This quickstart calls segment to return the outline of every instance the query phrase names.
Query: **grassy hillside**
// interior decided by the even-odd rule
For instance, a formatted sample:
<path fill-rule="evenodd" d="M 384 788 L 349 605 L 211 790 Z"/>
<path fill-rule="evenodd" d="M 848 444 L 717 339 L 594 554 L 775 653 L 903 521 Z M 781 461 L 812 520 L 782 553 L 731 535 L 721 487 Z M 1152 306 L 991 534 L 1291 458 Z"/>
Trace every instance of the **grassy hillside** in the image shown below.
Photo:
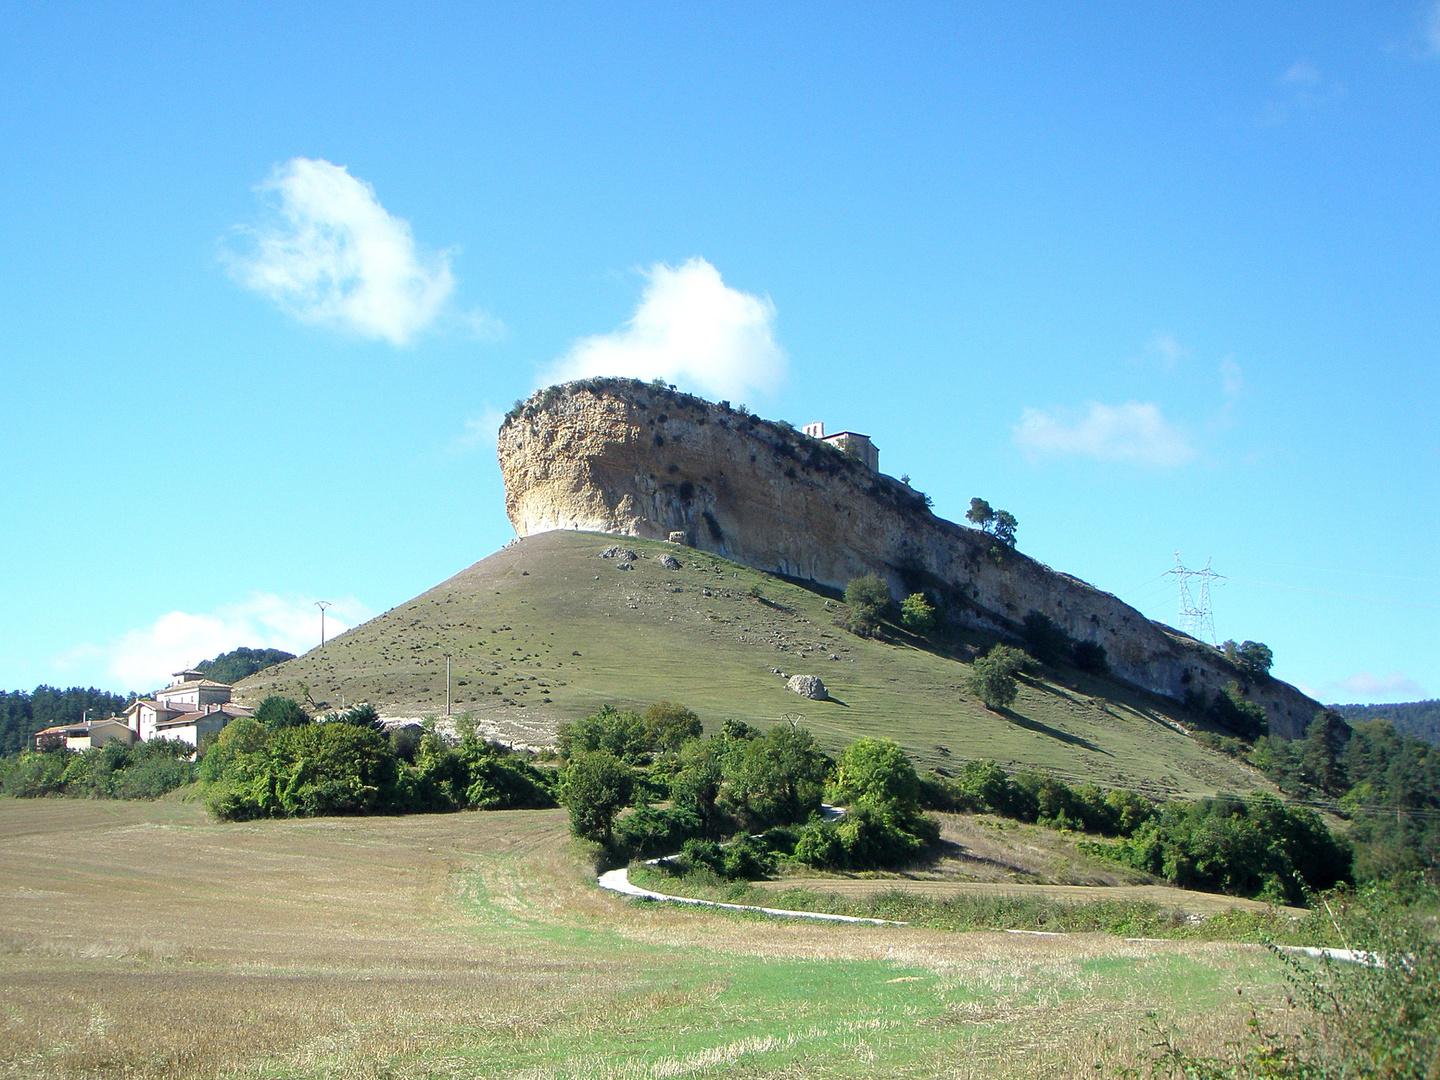
<path fill-rule="evenodd" d="M 663 698 L 685 702 L 712 728 L 729 716 L 762 726 L 797 716 L 826 743 L 836 747 L 863 734 L 897 739 L 924 766 L 941 766 L 956 758 L 992 758 L 1008 766 L 1042 766 L 1063 776 L 1163 794 L 1199 795 L 1265 786 L 1258 774 L 1200 746 L 1178 727 L 1179 707 L 1101 679 L 1075 674 L 1066 681 L 1031 680 L 1007 715 L 990 712 L 964 688 L 974 650 L 989 644 L 980 637 L 947 640 L 942 654 L 909 644 L 863 640 L 834 627 L 835 601 L 783 580 L 688 548 L 590 533 L 554 532 L 517 541 L 431 590 L 300 657 L 252 676 L 237 687 L 237 698 L 252 705 L 269 692 L 300 696 L 307 687 L 317 706 L 370 701 L 391 717 L 445 713 L 445 652 L 450 652 L 453 712 L 472 712 L 485 730 L 525 742 L 547 743 L 556 723 L 580 717 L 608 702 L 640 704 Z M 822 678 L 833 700 L 811 701 L 789 692 L 783 674 L 815 674 Z M 617 544 L 640 555 L 631 569 L 601 553 Z M 680 559 L 681 569 L 666 569 L 660 561 L 667 553 Z"/>

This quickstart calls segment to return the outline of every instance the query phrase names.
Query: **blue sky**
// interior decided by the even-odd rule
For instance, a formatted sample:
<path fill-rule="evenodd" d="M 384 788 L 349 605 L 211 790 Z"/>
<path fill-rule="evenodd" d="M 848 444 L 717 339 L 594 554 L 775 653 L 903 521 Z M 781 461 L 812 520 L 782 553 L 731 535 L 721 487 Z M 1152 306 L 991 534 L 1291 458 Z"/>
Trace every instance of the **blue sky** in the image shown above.
<path fill-rule="evenodd" d="M 1213 592 L 1217 634 L 1271 645 L 1279 674 L 1331 702 L 1440 696 L 1440 378 L 1440 8 L 1406 5 L 1006 5 L 218 6 L 8 6 L 0 51 L 0 516 L 0 687 L 82 683 L 144 690 L 173 668 L 239 644 L 303 648 L 319 634 L 313 600 L 327 598 L 340 626 L 396 605 L 496 549 L 511 536 L 493 449 L 499 414 L 557 372 L 619 369 L 747 403 L 763 415 L 871 432 L 887 473 L 907 473 L 953 519 L 978 495 L 1018 516 L 1021 549 L 1175 623 L 1174 553 L 1227 577 Z"/>

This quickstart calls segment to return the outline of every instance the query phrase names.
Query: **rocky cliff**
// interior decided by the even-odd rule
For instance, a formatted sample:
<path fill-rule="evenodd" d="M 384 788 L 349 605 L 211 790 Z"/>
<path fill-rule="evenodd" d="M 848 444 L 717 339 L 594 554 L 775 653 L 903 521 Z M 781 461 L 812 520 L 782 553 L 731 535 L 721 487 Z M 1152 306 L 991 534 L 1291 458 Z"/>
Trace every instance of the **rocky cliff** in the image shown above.
<path fill-rule="evenodd" d="M 1209 701 L 1240 675 L 1218 650 L 1150 620 L 1115 597 L 1008 548 L 996 553 L 990 535 L 934 516 L 922 494 L 816 439 L 751 414 L 665 388 L 627 380 L 593 379 L 545 389 L 512 410 L 501 427 L 498 446 L 509 517 L 520 537 L 559 529 L 588 530 L 664 540 L 683 533 L 682 542 L 767 571 L 836 588 L 867 571 L 883 575 L 897 598 L 922 588 L 938 599 L 948 619 L 1014 635 L 1028 612 L 1042 612 L 1073 639 L 1103 645 L 1114 676 L 1174 700 Z M 1265 677 L 1245 687 L 1247 695 L 1265 709 L 1274 733 L 1299 736 L 1321 706 L 1289 684 Z"/>

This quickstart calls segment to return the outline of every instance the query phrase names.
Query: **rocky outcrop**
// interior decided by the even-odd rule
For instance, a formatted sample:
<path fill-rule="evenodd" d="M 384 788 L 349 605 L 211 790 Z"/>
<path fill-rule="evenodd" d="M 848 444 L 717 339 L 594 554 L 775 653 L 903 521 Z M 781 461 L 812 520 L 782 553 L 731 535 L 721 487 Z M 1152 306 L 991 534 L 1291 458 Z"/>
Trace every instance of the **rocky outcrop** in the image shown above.
<path fill-rule="evenodd" d="M 1117 598 L 1010 549 L 996 550 L 989 534 L 936 517 L 922 494 L 816 439 L 728 405 L 629 380 L 593 379 L 542 390 L 510 413 L 501 427 L 498 444 L 508 514 L 520 537 L 557 529 L 587 530 L 685 543 L 764 570 L 834 588 L 868 571 L 883 575 L 897 598 L 922 589 L 940 601 L 947 618 L 1014 635 L 1031 611 L 1045 614 L 1072 639 L 1102 645 L 1114 676 L 1174 700 L 1209 700 L 1240 675 L 1218 650 L 1149 619 Z M 1291 685 L 1264 677 L 1246 687 L 1247 695 L 1265 709 L 1273 731 L 1291 737 L 1301 734 L 1320 706 Z"/>

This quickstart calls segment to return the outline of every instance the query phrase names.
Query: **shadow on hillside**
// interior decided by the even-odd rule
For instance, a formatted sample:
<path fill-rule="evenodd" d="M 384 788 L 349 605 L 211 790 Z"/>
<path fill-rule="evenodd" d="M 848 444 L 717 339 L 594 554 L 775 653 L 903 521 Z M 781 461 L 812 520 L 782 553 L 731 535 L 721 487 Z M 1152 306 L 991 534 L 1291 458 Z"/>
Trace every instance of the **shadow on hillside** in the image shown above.
<path fill-rule="evenodd" d="M 1024 716 L 1008 708 L 1003 708 L 995 711 L 1018 726 L 1067 744 L 1079 746 L 1091 751 L 1114 757 L 1112 753 L 1097 746 L 1085 738 L 1070 734 L 1039 721 Z"/>

